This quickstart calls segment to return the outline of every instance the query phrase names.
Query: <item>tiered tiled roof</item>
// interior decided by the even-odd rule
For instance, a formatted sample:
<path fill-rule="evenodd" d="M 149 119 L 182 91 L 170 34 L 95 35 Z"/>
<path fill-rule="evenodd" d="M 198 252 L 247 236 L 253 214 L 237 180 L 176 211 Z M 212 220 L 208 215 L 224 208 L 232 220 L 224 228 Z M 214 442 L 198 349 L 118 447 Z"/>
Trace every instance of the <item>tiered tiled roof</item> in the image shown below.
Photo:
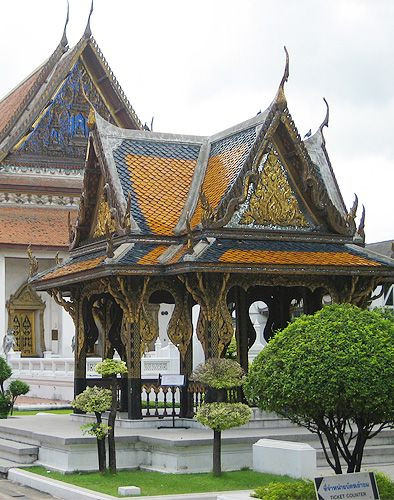
<path fill-rule="evenodd" d="M 202 211 L 201 202 L 197 199 L 201 190 L 214 210 L 223 198 L 231 189 L 238 177 L 248 155 L 256 140 L 258 128 L 266 118 L 266 112 L 233 128 L 210 137 L 201 137 L 128 130 L 116 127 L 96 115 L 96 128 L 103 148 L 107 163 L 120 182 L 124 203 L 130 191 L 132 200 L 131 215 L 140 232 L 161 235 L 173 235 L 184 230 L 186 216 L 190 216 L 192 228 L 201 223 Z"/>
<path fill-rule="evenodd" d="M 89 106 L 86 100 L 86 92 L 102 105 L 100 109 L 108 110 L 106 117 L 122 126 L 139 129 L 142 125 L 116 79 L 90 31 L 86 31 L 75 47 L 69 48 L 65 34 L 53 53 L 43 64 L 0 101 L 0 245 L 27 245 L 31 243 L 38 246 L 67 248 L 69 244 L 67 220 L 69 209 L 75 219 L 75 207 L 80 196 L 82 174 L 87 143 L 88 129 L 86 123 Z"/>
<path fill-rule="evenodd" d="M 122 245 L 120 255 L 108 259 L 104 250 L 81 256 L 72 257 L 58 268 L 51 271 L 41 278 L 41 282 L 63 278 L 75 279 L 92 271 L 105 275 L 112 274 L 111 268 L 120 273 L 130 268 L 137 270 L 141 274 L 147 273 L 174 274 L 185 271 L 185 266 L 188 271 L 199 270 L 203 268 L 219 271 L 232 271 L 235 265 L 239 271 L 243 269 L 270 272 L 276 271 L 282 267 L 287 270 L 291 269 L 295 270 L 302 265 L 303 272 L 313 274 L 331 271 L 335 273 L 353 269 L 376 270 L 390 265 L 390 260 L 351 244 L 342 245 L 333 243 L 261 240 L 238 240 L 228 238 L 209 241 L 201 244 L 198 253 L 188 250 L 187 245 L 171 245 L 137 242 Z"/>
<path fill-rule="evenodd" d="M 394 261 L 375 254 L 356 244 L 362 242 L 356 230 L 353 211 L 348 214 L 334 176 L 325 146 L 321 128 L 306 144 L 302 141 L 289 114 L 281 86 L 277 96 L 266 111 L 230 129 L 210 137 L 158 133 L 149 131 L 122 129 L 108 122 L 96 112 L 90 143 L 84 186 L 84 205 L 79 214 L 70 259 L 60 266 L 35 278 L 37 288 L 45 289 L 106 276 L 137 274 L 176 274 L 200 271 L 275 274 L 284 274 L 394 276 Z"/>
<path fill-rule="evenodd" d="M 191 181 L 195 170 L 200 149 L 200 145 L 165 142 L 125 139 L 114 151 L 114 158 L 124 195 L 127 199 L 130 191 L 132 198 L 132 215 L 134 219 L 144 232 L 151 232 L 157 234 L 171 234 L 178 221 L 185 204 Z"/>

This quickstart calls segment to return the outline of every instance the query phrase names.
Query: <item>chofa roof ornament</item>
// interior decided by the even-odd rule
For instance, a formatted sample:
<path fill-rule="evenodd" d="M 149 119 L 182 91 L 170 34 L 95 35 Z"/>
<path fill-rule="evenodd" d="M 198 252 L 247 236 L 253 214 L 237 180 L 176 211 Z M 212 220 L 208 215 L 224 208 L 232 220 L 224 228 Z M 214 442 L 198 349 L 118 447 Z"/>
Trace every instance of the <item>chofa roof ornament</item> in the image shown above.
<path fill-rule="evenodd" d="M 65 23 L 62 37 L 60 43 L 60 45 L 66 49 L 68 45 L 68 41 L 66 32 L 68 23 L 69 21 L 69 1 L 67 0 L 67 12 L 66 19 Z"/>
<path fill-rule="evenodd" d="M 91 1 L 91 6 L 87 22 L 83 36 L 83 38 L 89 38 L 93 35 L 92 34 L 90 23 L 90 19 L 93 12 L 94 6 L 94 0 Z"/>
<path fill-rule="evenodd" d="M 288 81 L 289 75 L 289 54 L 287 50 L 286 46 L 284 46 L 284 49 L 286 57 L 285 67 L 283 75 L 276 95 L 274 101 L 275 104 L 280 106 L 280 107 L 284 108 L 287 106 L 287 102 L 284 91 L 284 84 Z"/>
<path fill-rule="evenodd" d="M 326 114 L 324 119 L 319 128 L 322 138 L 322 142 L 324 146 L 325 144 L 325 140 L 323 132 L 323 128 L 329 126 L 329 106 L 327 101 L 323 96 L 323 100 L 326 106 Z"/>

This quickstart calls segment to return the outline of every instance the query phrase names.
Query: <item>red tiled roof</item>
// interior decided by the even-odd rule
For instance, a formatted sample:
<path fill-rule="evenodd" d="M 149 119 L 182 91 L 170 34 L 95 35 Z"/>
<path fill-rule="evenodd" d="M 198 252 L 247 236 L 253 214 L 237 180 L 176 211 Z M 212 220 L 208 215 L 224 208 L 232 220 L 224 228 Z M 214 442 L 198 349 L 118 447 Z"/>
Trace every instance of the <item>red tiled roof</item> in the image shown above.
<path fill-rule="evenodd" d="M 55 247 L 68 247 L 69 243 L 68 228 L 68 210 L 60 208 L 50 208 L 3 206 L 0 211 L 0 245 L 29 245 Z M 76 218 L 77 212 L 75 209 L 71 211 L 73 221 Z"/>
<path fill-rule="evenodd" d="M 39 77 L 41 72 L 45 66 L 40 66 L 36 71 L 20 84 L 9 94 L 0 101 L 0 132 L 2 131 L 8 122 L 12 117 L 14 113 L 20 106 L 30 90 Z"/>

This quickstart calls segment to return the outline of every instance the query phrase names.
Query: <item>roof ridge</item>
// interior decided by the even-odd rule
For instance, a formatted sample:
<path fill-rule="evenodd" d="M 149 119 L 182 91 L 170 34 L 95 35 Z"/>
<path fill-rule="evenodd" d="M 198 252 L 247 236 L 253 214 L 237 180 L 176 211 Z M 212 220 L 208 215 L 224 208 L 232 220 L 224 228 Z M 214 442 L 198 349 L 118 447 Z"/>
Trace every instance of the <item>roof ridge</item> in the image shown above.
<path fill-rule="evenodd" d="M 10 118 L 3 128 L 0 133 L 0 143 L 4 140 L 15 125 L 28 105 L 32 100 L 44 83 L 61 58 L 68 49 L 61 43 L 59 43 L 55 50 L 47 60 L 14 88 L 7 96 L 0 101 L 3 102 L 5 98 L 11 95 L 24 83 L 39 70 L 41 71 L 38 77 Z"/>
<path fill-rule="evenodd" d="M 63 52 L 60 57 L 51 68 L 51 70 L 47 72 L 46 77 L 34 94 L 39 97 L 32 109 L 28 111 L 26 116 L 21 123 L 19 123 L 13 134 L 5 144 L 0 153 L 0 162 L 4 159 L 12 148 L 16 145 L 28 128 L 37 118 L 40 111 L 42 111 L 42 106 L 57 89 L 69 71 L 69 66 L 63 67 L 57 76 L 53 81 L 53 75 L 55 75 L 63 56 L 67 55 L 68 56 L 79 57 L 82 47 L 88 41 L 82 39 L 71 49 Z M 49 83 L 42 93 L 38 96 L 40 89 L 47 79 Z M 23 115 L 22 112 L 14 124 L 14 127 Z M 57 50 L 63 48 L 59 43 Z M 4 141 L 5 137 L 0 139 Z M 76 54 L 72 54 L 74 50 Z M 52 76 L 51 79 L 47 77 Z"/>

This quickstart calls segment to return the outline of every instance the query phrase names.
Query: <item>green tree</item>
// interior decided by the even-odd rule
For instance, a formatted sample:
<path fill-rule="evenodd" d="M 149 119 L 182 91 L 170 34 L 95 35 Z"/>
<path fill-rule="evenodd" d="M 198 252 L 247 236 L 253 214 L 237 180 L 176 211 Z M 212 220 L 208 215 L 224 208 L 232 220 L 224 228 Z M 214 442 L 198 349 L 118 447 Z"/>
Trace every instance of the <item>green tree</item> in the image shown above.
<path fill-rule="evenodd" d="M 248 399 L 262 409 L 276 412 L 305 427 L 318 436 L 328 463 L 337 474 L 342 473 L 341 459 L 347 463 L 347 472 L 360 471 L 364 448 L 367 440 L 375 436 L 384 428 L 393 427 L 394 411 L 394 320 L 378 311 L 363 310 L 348 304 L 327 306 L 313 315 L 300 317 L 276 334 L 252 364 L 244 386 L 244 391 Z"/>
<path fill-rule="evenodd" d="M 11 415 L 12 415 L 15 402 L 16 402 L 17 397 L 24 395 L 28 393 L 30 389 L 30 387 L 26 382 L 16 379 L 18 380 L 13 380 L 10 384 L 8 388 L 8 392 L 10 396 L 11 402 Z"/>
<path fill-rule="evenodd" d="M 12 370 L 10 366 L 7 362 L 3 357 L 0 357 L 0 391 L 2 395 L 5 395 L 4 383 L 7 379 L 11 377 L 12 374 Z"/>
<path fill-rule="evenodd" d="M 11 367 L 3 357 L 0 357 L 0 419 L 7 418 L 9 412 L 13 413 L 12 412 L 15 401 L 18 396 L 25 394 L 29 392 L 30 388 L 28 384 L 20 380 L 16 380 L 12 381 L 6 390 L 4 386 L 5 381 L 11 377 L 12 373 Z"/>
<path fill-rule="evenodd" d="M 111 387 L 111 405 L 108 420 L 108 438 L 109 460 L 109 468 L 112 474 L 116 474 L 116 460 L 115 437 L 114 433 L 115 429 L 115 423 L 118 405 L 117 388 L 117 376 L 128 372 L 125 362 L 111 359 L 104 359 L 103 361 L 97 364 L 95 368 L 96 372 L 110 379 Z"/>
<path fill-rule="evenodd" d="M 99 465 L 99 471 L 103 474 L 106 470 L 106 458 L 105 437 L 107 436 L 109 429 L 108 425 L 104 424 L 102 421 L 102 413 L 110 409 L 112 402 L 112 395 L 111 390 L 95 386 L 93 387 L 89 387 L 81 393 L 72 401 L 71 405 L 76 408 L 88 413 L 94 413 L 96 418 L 96 422 L 83 425 L 81 428 L 86 433 L 96 436 L 97 442 L 98 459 Z"/>
<path fill-rule="evenodd" d="M 242 385 L 244 372 L 239 364 L 235 361 L 229 359 L 219 358 L 211 358 L 204 364 L 198 366 L 193 375 L 193 379 L 206 385 L 210 388 L 216 390 L 219 402 L 203 403 L 196 413 L 196 419 L 202 424 L 210 428 L 214 431 L 213 451 L 213 475 L 221 475 L 221 432 L 224 430 L 246 424 L 250 420 L 252 413 L 251 409 L 247 405 L 240 403 L 231 403 L 225 402 L 227 389 L 231 389 Z"/>

